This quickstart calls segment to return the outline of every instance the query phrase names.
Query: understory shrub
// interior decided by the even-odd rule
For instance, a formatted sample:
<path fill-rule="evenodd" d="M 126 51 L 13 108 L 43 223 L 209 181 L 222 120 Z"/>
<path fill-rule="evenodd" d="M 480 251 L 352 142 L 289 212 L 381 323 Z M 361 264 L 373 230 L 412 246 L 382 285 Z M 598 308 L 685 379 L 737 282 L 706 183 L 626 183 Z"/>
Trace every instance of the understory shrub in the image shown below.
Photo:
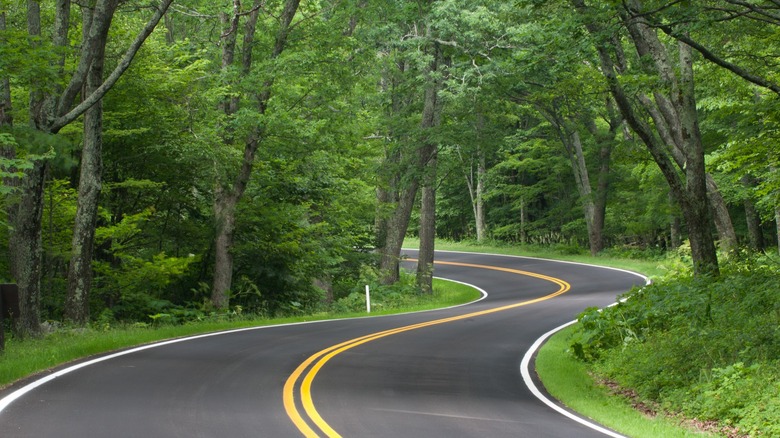
<path fill-rule="evenodd" d="M 375 269 L 364 266 L 360 278 L 347 296 L 337 299 L 332 306 L 332 310 L 338 313 L 344 313 L 361 312 L 366 310 L 365 285 L 369 286 L 372 310 L 395 309 L 413 305 L 419 297 L 420 291 L 416 284 L 416 279 L 414 275 L 401 270 L 399 281 L 392 285 L 382 285 L 379 280 L 379 272 Z"/>
<path fill-rule="evenodd" d="M 652 285 L 632 290 L 620 304 L 603 310 L 589 309 L 580 315 L 578 327 L 571 340 L 571 352 L 580 359 L 589 363 L 597 374 L 626 388 L 634 389 L 641 397 L 657 403 L 666 410 L 705 420 L 718 420 L 724 424 L 738 427 L 741 432 L 757 436 L 780 436 L 780 314 L 780 260 L 769 255 L 729 261 L 718 278 L 695 278 L 686 273 L 668 277 Z"/>

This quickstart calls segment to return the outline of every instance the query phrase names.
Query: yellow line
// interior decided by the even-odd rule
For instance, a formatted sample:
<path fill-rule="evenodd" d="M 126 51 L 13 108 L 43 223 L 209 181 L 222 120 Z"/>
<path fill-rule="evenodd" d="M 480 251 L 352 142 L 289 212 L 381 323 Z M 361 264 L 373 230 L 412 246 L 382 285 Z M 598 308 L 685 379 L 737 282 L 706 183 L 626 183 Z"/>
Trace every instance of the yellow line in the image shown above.
<path fill-rule="evenodd" d="M 357 346 L 382 338 L 396 334 L 421 328 L 475 317 L 507 310 L 551 299 L 568 291 L 571 287 L 569 283 L 557 278 L 531 272 L 493 266 L 454 262 L 435 262 L 436 264 L 478 268 L 507 272 L 542 279 L 557 284 L 560 288 L 554 293 L 541 297 L 513 304 L 457 316 L 420 323 L 384 331 L 360 337 L 329 347 L 311 356 L 298 367 L 286 381 L 283 392 L 284 407 L 292 421 L 306 438 L 316 438 L 320 436 L 306 421 L 299 412 L 295 404 L 295 386 L 301 376 L 308 370 L 301 384 L 300 391 L 301 403 L 311 422 L 319 428 L 327 437 L 334 438 L 341 437 L 321 416 L 315 408 L 311 392 L 311 386 L 315 377 L 322 367 L 331 359 L 341 353 Z"/>

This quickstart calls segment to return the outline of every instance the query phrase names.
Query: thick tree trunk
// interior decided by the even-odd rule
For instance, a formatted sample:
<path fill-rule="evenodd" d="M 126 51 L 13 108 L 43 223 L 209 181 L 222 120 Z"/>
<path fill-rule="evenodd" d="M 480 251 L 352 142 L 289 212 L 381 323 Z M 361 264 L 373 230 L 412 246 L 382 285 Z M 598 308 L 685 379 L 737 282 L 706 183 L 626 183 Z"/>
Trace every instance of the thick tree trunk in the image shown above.
<path fill-rule="evenodd" d="M 233 266 L 233 259 L 231 251 L 233 246 L 233 236 L 235 225 L 235 216 L 236 204 L 235 200 L 231 197 L 218 196 L 215 205 L 216 236 L 215 237 L 215 262 L 214 275 L 212 289 L 212 305 L 218 309 L 228 308 L 229 302 L 230 290 L 232 286 Z"/>
<path fill-rule="evenodd" d="M 98 208 L 99 195 L 102 188 L 102 173 L 103 111 L 101 99 L 84 114 L 84 141 L 81 156 L 77 210 L 74 225 L 70 263 L 68 273 L 68 285 L 65 312 L 65 318 L 76 325 L 83 326 L 89 321 L 89 299 L 93 274 L 91 265 Z M 84 95 L 87 96 L 94 92 L 103 82 L 104 58 L 108 27 L 106 26 L 101 38 L 102 44 L 96 44 L 97 51 L 94 56 L 87 80 Z M 82 14 L 84 21 L 83 29 L 90 29 L 93 20 L 92 11 L 82 7 Z M 113 16 L 114 9 L 105 11 Z"/>
<path fill-rule="evenodd" d="M 417 283 L 423 293 L 432 293 L 433 270 L 435 243 L 436 185 L 436 170 L 437 162 L 435 145 L 426 145 L 423 149 L 423 154 L 430 156 L 423 178 L 423 183 L 421 191 L 420 228 L 419 234 L 420 242 L 417 270 Z"/>
<path fill-rule="evenodd" d="M 440 85 L 439 79 L 429 78 L 429 83 L 425 91 L 425 97 L 421 122 L 421 128 L 424 136 L 423 145 L 419 151 L 419 171 L 421 175 L 422 195 L 421 199 L 420 244 L 417 268 L 417 283 L 423 293 L 432 293 L 432 288 L 435 237 L 435 215 L 436 205 L 435 196 L 437 156 L 437 145 L 429 138 L 431 129 L 439 125 L 440 103 L 438 96 Z M 433 60 L 429 68 L 428 74 L 433 76 L 437 73 L 441 59 L 441 50 L 435 43 Z"/>
<path fill-rule="evenodd" d="M 400 254 L 409 223 L 416 196 L 419 186 L 419 182 L 414 178 L 408 186 L 403 189 L 396 205 L 391 215 L 386 223 L 385 240 L 384 246 L 380 248 L 380 262 L 379 266 L 382 284 L 388 285 L 396 283 L 400 277 Z"/>
<path fill-rule="evenodd" d="M 32 168 L 26 171 L 20 185 L 20 198 L 17 204 L 11 207 L 9 218 L 13 231 L 10 236 L 11 258 L 11 273 L 19 288 L 20 312 L 14 332 L 21 338 L 38 336 L 40 332 L 41 272 L 43 195 L 48 164 L 44 161 L 36 161 Z"/>

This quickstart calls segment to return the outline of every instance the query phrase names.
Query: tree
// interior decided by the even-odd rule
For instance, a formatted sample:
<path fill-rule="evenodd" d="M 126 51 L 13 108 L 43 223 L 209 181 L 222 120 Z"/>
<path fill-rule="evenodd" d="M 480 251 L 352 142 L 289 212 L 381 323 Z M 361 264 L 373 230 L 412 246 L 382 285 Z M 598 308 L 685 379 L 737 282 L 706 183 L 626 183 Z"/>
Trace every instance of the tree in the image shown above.
<path fill-rule="evenodd" d="M 692 48 L 681 42 L 671 49 L 664 45 L 656 32 L 642 20 L 630 18 L 623 13 L 622 20 L 628 31 L 628 37 L 635 47 L 638 54 L 648 65 L 644 72 L 655 76 L 653 99 L 641 92 L 636 97 L 649 115 L 643 115 L 632 100 L 621 80 L 620 64 L 615 60 L 622 56 L 622 49 L 600 23 L 594 8 L 587 6 L 583 0 L 571 0 L 572 4 L 583 19 L 585 27 L 594 39 L 599 55 L 602 70 L 617 105 L 626 121 L 642 140 L 658 165 L 671 189 L 672 195 L 680 206 L 688 228 L 695 273 L 701 276 L 719 273 L 717 255 L 710 229 L 712 224 L 709 209 L 704 154 L 695 100 L 695 89 Z M 653 126 L 646 120 L 648 116 L 653 120 Z M 682 163 L 682 176 L 678 169 Z M 668 144 L 670 136 L 674 143 Z"/>
<path fill-rule="evenodd" d="M 86 83 L 95 57 L 106 44 L 106 37 L 115 6 L 115 0 L 101 0 L 96 3 L 87 35 L 74 63 L 73 71 L 65 71 L 65 56 L 69 41 L 71 6 L 68 0 L 59 0 L 54 7 L 54 26 L 49 47 L 54 55 L 38 65 L 19 65 L 18 69 L 48 69 L 50 75 L 41 77 L 32 74 L 29 86 L 29 115 L 31 126 L 40 135 L 54 135 L 81 116 L 104 96 L 128 68 L 133 58 L 173 1 L 163 0 L 145 26 L 131 44 L 118 64 L 108 77 L 78 104 L 74 102 Z M 20 296 L 20 315 L 17 331 L 20 336 L 36 335 L 39 330 L 41 235 L 41 224 L 43 205 L 43 191 L 48 165 L 46 160 L 38 160 L 21 180 L 19 201 L 10 207 L 9 216 L 12 227 L 9 246 L 12 257 L 12 273 L 19 286 Z M 39 2 L 31 1 L 27 3 L 26 19 L 31 50 L 37 50 L 46 45 L 41 25 L 41 10 Z M 60 83 L 55 80 L 59 76 L 68 78 L 67 83 Z M 7 151 L 12 157 L 16 151 Z"/>

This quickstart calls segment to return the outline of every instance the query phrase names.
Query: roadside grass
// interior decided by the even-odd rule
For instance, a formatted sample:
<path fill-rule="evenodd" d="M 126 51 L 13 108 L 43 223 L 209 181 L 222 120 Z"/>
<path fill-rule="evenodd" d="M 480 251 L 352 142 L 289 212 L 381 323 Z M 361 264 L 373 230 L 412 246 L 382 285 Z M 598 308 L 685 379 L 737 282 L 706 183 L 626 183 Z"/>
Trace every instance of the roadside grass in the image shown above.
<path fill-rule="evenodd" d="M 281 318 L 240 318 L 233 320 L 192 322 L 181 325 L 165 325 L 142 327 L 129 325 L 106 328 L 76 329 L 72 330 L 62 329 L 40 339 L 31 339 L 19 341 L 12 338 L 6 340 L 5 352 L 0 355 L 0 389 L 16 381 L 67 363 L 92 356 L 165 340 L 201 334 L 235 329 L 322 320 L 386 315 L 416 311 L 422 311 L 464 304 L 480 298 L 481 294 L 473 288 L 454 282 L 436 279 L 434 285 L 434 293 L 430 295 L 420 295 L 404 303 L 403 307 L 393 308 L 383 307 L 381 301 L 375 303 L 375 308 L 372 312 L 330 313 L 324 312 L 311 315 L 304 315 Z"/>
<path fill-rule="evenodd" d="M 567 351 L 569 344 L 568 339 L 574 326 L 570 326 L 552 336 L 541 348 L 536 359 L 536 370 L 548 393 L 576 412 L 624 435 L 636 438 L 651 438 L 662 437 L 666 438 L 713 437 L 721 436 L 687 428 L 680 425 L 680 420 L 661 415 L 650 416 L 634 408 L 629 400 L 622 396 L 611 394 L 608 388 L 596 384 L 588 373 L 586 365 L 573 357 Z"/>

